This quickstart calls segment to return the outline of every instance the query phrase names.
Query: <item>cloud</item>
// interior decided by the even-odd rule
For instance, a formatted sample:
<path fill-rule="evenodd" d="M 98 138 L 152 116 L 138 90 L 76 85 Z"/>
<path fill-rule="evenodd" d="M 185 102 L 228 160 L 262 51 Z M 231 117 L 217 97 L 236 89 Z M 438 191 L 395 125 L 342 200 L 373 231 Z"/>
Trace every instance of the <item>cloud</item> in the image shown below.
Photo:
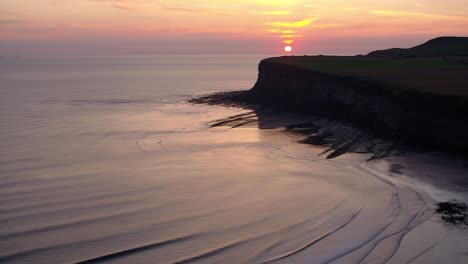
<path fill-rule="evenodd" d="M 114 8 L 126 11 L 130 11 L 134 10 L 130 7 L 125 5 L 118 4 L 120 3 L 118 3 L 112 4 L 112 8 L 113 6 Z"/>
<path fill-rule="evenodd" d="M 208 1 L 200 1 L 196 3 L 188 1 L 178 1 L 178 2 L 162 0 L 89 0 L 91 1 L 98 2 L 107 3 L 114 8 L 124 11 L 135 11 L 147 13 L 162 12 L 166 11 L 172 13 L 205 13 L 221 15 L 240 15 L 237 13 L 233 12 L 229 10 L 214 8 L 210 5 L 207 5 Z M 269 14 L 269 10 L 262 13 L 265 14 Z"/>
<path fill-rule="evenodd" d="M 291 34 L 295 33 L 295 31 L 290 29 L 280 29 L 275 28 L 268 30 L 268 32 L 275 33 L 287 34 Z"/>
<path fill-rule="evenodd" d="M 290 11 L 282 10 L 278 10 L 280 11 L 259 11 L 249 12 L 249 14 L 263 15 L 280 16 L 289 15 L 290 13 Z"/>
<path fill-rule="evenodd" d="M 298 4 L 298 1 L 296 0 L 240 0 L 242 1 L 236 0 L 238 1 L 231 1 L 235 3 L 242 2 L 253 5 L 262 6 L 293 6 Z"/>
<path fill-rule="evenodd" d="M 319 19 L 317 18 L 309 18 L 311 19 L 307 19 L 293 22 L 268 22 L 264 24 L 267 25 L 279 28 L 302 28 L 308 26 L 313 22 Z"/>
<path fill-rule="evenodd" d="M 20 20 L 16 19 L 1 19 L 0 17 L 0 23 L 1 25 L 16 24 L 21 22 Z"/>
<path fill-rule="evenodd" d="M 208 12 L 208 10 L 195 9 L 191 8 L 178 7 L 170 6 L 162 6 L 161 9 L 170 11 L 179 12 L 192 12 L 199 13 Z"/>
<path fill-rule="evenodd" d="M 385 16 L 392 17 L 415 17 L 431 19 L 453 20 L 468 20 L 467 16 L 452 15 L 438 14 L 431 13 L 415 12 L 411 11 L 389 10 L 372 10 L 368 13 L 375 15 Z"/>
<path fill-rule="evenodd" d="M 279 37 L 288 39 L 295 38 L 301 38 L 302 36 L 303 35 L 295 34 L 288 34 L 290 35 L 286 34 L 288 35 L 282 35 Z"/>
<path fill-rule="evenodd" d="M 155 5 L 153 4 L 159 5 L 163 2 L 165 2 L 166 1 L 154 0 L 90 0 L 88 1 L 106 3 L 113 7 L 114 8 L 124 11 L 135 11 L 142 8 L 148 7 L 148 5 Z"/>
<path fill-rule="evenodd" d="M 314 24 L 309 27 L 318 29 L 331 28 L 343 27 L 347 25 L 343 23 L 326 23 L 324 24 Z"/>

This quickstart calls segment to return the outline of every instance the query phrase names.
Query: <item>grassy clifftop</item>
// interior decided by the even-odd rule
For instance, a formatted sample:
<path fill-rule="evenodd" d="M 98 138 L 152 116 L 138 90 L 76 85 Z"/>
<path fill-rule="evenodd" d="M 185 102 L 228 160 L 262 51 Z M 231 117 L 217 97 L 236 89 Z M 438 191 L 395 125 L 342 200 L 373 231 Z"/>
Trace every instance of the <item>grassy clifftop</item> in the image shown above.
<path fill-rule="evenodd" d="M 379 58 L 360 56 L 290 56 L 286 57 L 277 57 L 266 59 L 269 62 L 290 64 L 304 68 L 323 72 L 340 74 L 344 73 L 351 74 L 355 74 L 373 72 L 401 71 L 414 70 L 456 70 L 467 69 L 468 66 L 458 62 L 441 58 L 414 58 L 416 59 L 402 58 L 397 59 L 389 58 Z"/>
<path fill-rule="evenodd" d="M 393 56 L 394 53 L 386 51 L 379 51 L 366 56 L 291 56 L 270 58 L 263 61 L 266 63 L 274 63 L 285 64 L 313 71 L 336 75 L 353 77 L 369 80 L 403 88 L 420 90 L 426 92 L 439 94 L 462 95 L 468 95 L 468 64 L 466 58 L 462 56 L 432 56 L 435 54 L 448 54 L 448 51 L 452 51 L 450 54 L 466 52 L 468 57 L 468 38 L 439 38 L 430 41 L 424 44 L 407 50 L 420 54 L 420 56 L 407 57 L 403 56 Z M 380 56 L 375 56 L 378 52 Z M 428 56 L 421 56 L 425 54 Z"/>
<path fill-rule="evenodd" d="M 412 48 L 406 49 L 392 49 L 376 51 L 370 53 L 366 56 L 377 57 L 422 57 L 445 56 L 468 56 L 468 37 L 440 37 L 428 41 L 425 43 Z"/>

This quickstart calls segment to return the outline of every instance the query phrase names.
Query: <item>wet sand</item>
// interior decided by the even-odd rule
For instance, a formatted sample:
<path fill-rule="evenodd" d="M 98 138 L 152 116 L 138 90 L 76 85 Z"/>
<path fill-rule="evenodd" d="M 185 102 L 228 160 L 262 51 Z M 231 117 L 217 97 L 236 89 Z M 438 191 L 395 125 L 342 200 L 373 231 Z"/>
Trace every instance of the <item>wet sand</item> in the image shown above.
<path fill-rule="evenodd" d="M 363 259 L 351 257 L 359 254 L 360 249 L 350 252 L 337 260 L 336 263 L 357 263 L 361 262 L 382 263 L 439 263 L 445 261 L 452 263 L 467 261 L 466 203 L 468 199 L 468 185 L 466 177 L 468 168 L 465 157 L 438 151 L 395 138 L 383 138 L 375 135 L 370 131 L 345 123 L 322 117 L 277 111 L 267 108 L 244 103 L 242 92 L 213 95 L 193 100 L 194 103 L 205 103 L 215 105 L 235 106 L 254 110 L 242 115 L 237 115 L 211 123 L 212 126 L 229 126 L 233 128 L 249 126 L 257 126 L 261 129 L 276 129 L 289 136 L 295 143 L 311 145 L 310 155 L 317 157 L 320 161 L 334 162 L 337 167 L 350 167 L 360 171 L 361 176 L 370 175 L 390 185 L 398 202 L 396 216 L 387 227 L 383 228 L 377 237 L 384 236 L 383 241 L 378 241 Z M 402 218 L 401 214 L 412 217 L 412 221 L 407 222 L 407 227 L 383 236 L 398 219 Z M 323 263 L 313 258 L 317 253 L 311 253 L 310 263 Z M 387 259 L 384 252 L 392 252 Z M 366 242 L 362 247 L 370 247 Z M 235 100 L 231 100 L 234 94 Z M 237 104 L 238 99 L 241 103 Z"/>
<path fill-rule="evenodd" d="M 436 203 L 454 199 L 463 200 L 466 193 L 464 189 L 451 190 L 425 180 L 409 181 L 410 176 L 420 170 L 419 164 L 442 162 L 440 168 L 427 167 L 431 180 L 459 170 L 459 164 L 446 165 L 443 157 L 418 160 L 395 155 L 395 146 L 345 124 L 325 119 L 293 114 L 184 103 L 188 96 L 175 96 L 171 91 L 192 95 L 205 93 L 227 83 L 234 87 L 252 84 L 249 78 L 234 82 L 253 71 L 233 58 L 234 62 L 228 65 L 240 72 L 225 71 L 226 57 L 205 64 L 196 73 L 183 57 L 166 63 L 163 58 L 97 59 L 95 67 L 88 59 L 27 64 L 5 65 L 13 74 L 0 75 L 3 89 L 0 107 L 0 263 L 331 263 L 466 263 L 468 249 L 466 230 L 445 224 L 437 213 Z"/>
<path fill-rule="evenodd" d="M 3 142 L 2 169 L 2 200 L 0 225 L 1 247 L 0 261 L 11 263 L 66 263 L 79 262 L 142 263 L 146 262 L 171 263 L 357 263 L 403 263 L 414 259 L 423 263 L 437 263 L 441 260 L 462 264 L 466 259 L 466 233 L 446 227 L 434 213 L 435 201 L 428 192 L 388 174 L 386 170 L 367 162 L 370 154 L 346 154 L 330 160 L 323 155 L 324 148 L 298 143 L 305 135 L 287 130 L 291 125 L 308 122 L 301 117 L 274 115 L 260 121 L 253 112 L 207 106 L 181 105 L 162 106 L 155 111 L 118 117 L 112 127 L 107 125 L 113 118 L 100 125 L 101 120 L 87 121 L 97 130 L 85 128 L 67 132 L 72 140 L 66 145 L 58 145 L 46 152 L 29 151 L 42 146 L 30 145 L 24 151 Z M 237 126 L 223 121 L 232 120 L 237 118 Z M 81 141 L 75 144 L 72 139 L 79 134 Z M 44 154 L 48 155 L 47 163 L 40 162 Z M 165 126 L 154 127 L 154 119 Z M 44 138 L 41 144 L 52 145 Z M 14 151 L 16 160 L 9 159 Z M 245 117 L 247 122 L 238 124 Z M 135 132 L 134 127 L 144 128 Z"/>

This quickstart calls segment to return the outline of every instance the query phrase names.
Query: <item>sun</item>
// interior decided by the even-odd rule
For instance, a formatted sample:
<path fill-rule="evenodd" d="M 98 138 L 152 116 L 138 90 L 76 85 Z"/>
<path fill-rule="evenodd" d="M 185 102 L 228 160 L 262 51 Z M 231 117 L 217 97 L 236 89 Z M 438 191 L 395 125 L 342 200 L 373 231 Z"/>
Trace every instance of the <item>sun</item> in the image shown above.
<path fill-rule="evenodd" d="M 284 50 L 286 51 L 284 52 L 291 52 L 292 51 L 292 47 L 290 46 L 285 46 Z"/>

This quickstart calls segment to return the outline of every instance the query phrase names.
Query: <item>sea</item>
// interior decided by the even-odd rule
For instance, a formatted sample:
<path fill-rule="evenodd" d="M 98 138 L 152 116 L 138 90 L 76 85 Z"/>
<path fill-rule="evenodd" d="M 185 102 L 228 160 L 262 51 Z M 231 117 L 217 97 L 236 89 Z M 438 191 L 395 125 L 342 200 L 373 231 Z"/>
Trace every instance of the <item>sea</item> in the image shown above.
<path fill-rule="evenodd" d="M 0 263 L 411 263 L 440 263 L 448 258 L 455 263 L 466 263 L 466 255 L 449 255 L 466 244 L 466 240 L 441 240 L 453 232 L 433 220 L 433 200 L 430 195 L 367 164 L 364 158 L 348 155 L 330 161 L 322 156 L 323 148 L 298 143 L 302 134 L 287 132 L 281 120 L 266 119 L 271 126 L 258 128 L 258 113 L 252 110 L 229 107 L 189 104 L 187 99 L 215 92 L 250 89 L 256 81 L 261 55 L 157 55 L 151 56 L 79 57 L 0 57 Z M 224 120 L 246 120 L 239 126 L 223 125 Z M 287 121 L 305 122 L 304 117 L 288 117 Z"/>

